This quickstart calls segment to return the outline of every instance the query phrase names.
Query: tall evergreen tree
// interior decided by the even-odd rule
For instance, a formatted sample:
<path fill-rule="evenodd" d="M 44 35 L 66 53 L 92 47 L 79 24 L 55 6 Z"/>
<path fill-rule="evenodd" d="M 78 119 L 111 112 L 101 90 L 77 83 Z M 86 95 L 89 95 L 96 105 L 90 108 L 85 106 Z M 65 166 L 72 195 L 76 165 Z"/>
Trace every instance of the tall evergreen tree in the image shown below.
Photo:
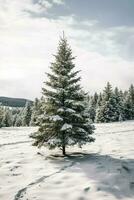
<path fill-rule="evenodd" d="M 93 132 L 93 127 L 90 123 L 85 110 L 85 103 L 84 105 L 85 96 L 82 91 L 79 82 L 81 78 L 77 76 L 79 71 L 75 71 L 75 66 L 73 62 L 74 58 L 72 55 L 72 51 L 67 42 L 66 38 L 64 36 L 61 38 L 59 43 L 57 55 L 55 55 L 55 61 L 51 65 L 51 73 L 47 73 L 48 79 L 45 83 L 45 87 L 43 87 L 43 91 L 44 101 L 42 101 L 42 107 L 44 111 L 40 118 L 41 123 L 38 132 L 34 133 L 31 137 L 35 139 L 34 145 L 39 146 L 47 145 L 50 149 L 57 147 L 61 149 L 64 156 L 66 153 L 66 147 L 72 145 L 78 144 L 81 147 L 84 143 L 95 141 L 91 136 Z"/>
<path fill-rule="evenodd" d="M 116 100 L 115 100 L 111 84 L 108 82 L 106 87 L 105 88 L 104 92 L 103 92 L 101 104 L 97 110 L 96 118 L 96 122 L 113 122 L 117 120 L 117 115 L 116 104 Z"/>

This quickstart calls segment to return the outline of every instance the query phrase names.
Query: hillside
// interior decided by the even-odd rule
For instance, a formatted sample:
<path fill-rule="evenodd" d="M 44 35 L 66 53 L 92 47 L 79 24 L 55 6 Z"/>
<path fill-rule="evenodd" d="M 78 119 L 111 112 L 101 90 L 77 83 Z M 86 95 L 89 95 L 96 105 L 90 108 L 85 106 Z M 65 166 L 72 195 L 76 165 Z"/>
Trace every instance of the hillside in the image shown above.
<path fill-rule="evenodd" d="M 24 107 L 27 101 L 29 101 L 30 103 L 34 103 L 30 100 L 29 100 L 21 98 L 17 98 L 5 97 L 0 97 L 0 102 L 3 106 L 14 107 Z"/>

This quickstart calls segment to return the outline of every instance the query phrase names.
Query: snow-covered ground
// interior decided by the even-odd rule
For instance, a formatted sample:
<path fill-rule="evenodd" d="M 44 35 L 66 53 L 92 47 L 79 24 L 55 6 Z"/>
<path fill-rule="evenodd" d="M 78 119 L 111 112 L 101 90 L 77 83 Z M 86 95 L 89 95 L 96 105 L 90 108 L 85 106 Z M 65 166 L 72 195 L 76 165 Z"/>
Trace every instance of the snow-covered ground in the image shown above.
<path fill-rule="evenodd" d="M 0 200 L 68 200 L 115 200 L 119 199 L 130 200 L 134 200 L 134 121 L 106 124 L 97 124 L 95 134 L 96 142 L 89 145 L 84 146 L 82 150 L 76 148 L 68 149 L 69 156 L 64 158 L 60 156 L 58 156 L 60 152 L 58 150 L 51 152 L 46 149 L 38 149 L 31 145 L 32 142 L 28 135 L 32 132 L 36 130 L 36 128 L 4 128 L 0 129 Z"/>

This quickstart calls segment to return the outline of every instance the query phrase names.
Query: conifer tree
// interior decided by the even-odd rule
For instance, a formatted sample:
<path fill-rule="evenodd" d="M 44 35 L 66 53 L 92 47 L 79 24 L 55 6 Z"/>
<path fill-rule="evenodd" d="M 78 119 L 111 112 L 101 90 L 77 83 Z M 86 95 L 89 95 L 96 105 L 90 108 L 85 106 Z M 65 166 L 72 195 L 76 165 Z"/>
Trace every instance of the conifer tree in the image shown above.
<path fill-rule="evenodd" d="M 118 91 L 120 90 L 116 87 L 114 91 L 114 96 L 116 103 L 115 105 L 116 109 L 116 121 L 123 121 L 124 119 L 124 107 L 123 100 L 122 91 Z"/>
<path fill-rule="evenodd" d="M 42 122 L 43 124 L 43 118 L 42 117 L 45 113 L 45 111 L 46 99 L 44 95 L 43 95 L 39 101 L 38 106 L 38 108 L 36 120 L 36 124 L 37 126 L 41 126 Z"/>
<path fill-rule="evenodd" d="M 17 116 L 19 115 L 16 114 L 12 115 L 12 120 L 13 126 L 15 126 L 17 118 Z"/>
<path fill-rule="evenodd" d="M 101 106 L 102 99 L 102 95 L 101 92 L 98 96 L 97 103 L 97 109 L 100 105 Z"/>
<path fill-rule="evenodd" d="M 18 114 L 15 122 L 15 125 L 13 126 L 17 127 L 24 126 L 22 122 L 22 117 L 19 115 Z"/>
<path fill-rule="evenodd" d="M 12 116 L 11 111 L 9 109 L 5 109 L 3 118 L 2 123 L 3 126 L 5 127 L 9 127 L 13 125 Z"/>
<path fill-rule="evenodd" d="M 129 94 L 131 105 L 131 119 L 134 119 L 134 87 L 131 83 L 131 85 L 129 89 Z"/>
<path fill-rule="evenodd" d="M 125 109 L 125 117 L 127 120 L 131 120 L 134 119 L 134 86 L 132 85 L 131 85 L 128 91 L 125 95 L 126 96 L 124 105 Z"/>
<path fill-rule="evenodd" d="M 89 104 L 90 109 L 89 107 L 90 118 L 92 121 L 93 123 L 95 120 L 97 106 L 98 96 L 97 92 L 96 94 L 95 92 L 94 96 L 91 97 L 90 102 L 90 106 Z"/>
<path fill-rule="evenodd" d="M 105 88 L 104 92 L 103 92 L 101 104 L 97 110 L 96 118 L 96 122 L 113 122 L 117 120 L 117 114 L 116 105 L 116 101 L 114 97 L 111 84 L 108 82 L 106 87 Z"/>
<path fill-rule="evenodd" d="M 23 126 L 29 126 L 30 124 L 32 112 L 31 106 L 32 105 L 28 102 L 27 101 L 23 112 L 23 117 L 22 122 Z"/>
<path fill-rule="evenodd" d="M 35 133 L 30 136 L 35 139 L 34 145 L 39 146 L 47 145 L 50 149 L 58 147 L 62 150 L 63 155 L 67 154 L 66 153 L 66 147 L 72 145 L 78 144 L 79 147 L 88 142 L 93 142 L 94 138 L 91 136 L 93 132 L 93 127 L 90 123 L 85 110 L 85 103 L 84 105 L 85 96 L 81 90 L 80 83 L 80 77 L 77 76 L 79 71 L 75 71 L 75 66 L 73 62 L 74 58 L 72 55 L 72 51 L 67 42 L 66 38 L 63 36 L 60 40 L 57 53 L 55 56 L 55 61 L 51 65 L 51 73 L 47 73 L 48 81 L 45 81 L 45 85 L 42 90 L 43 90 L 43 94 L 44 100 L 42 101 L 42 105 L 43 113 L 40 117 L 40 125 L 39 130 Z"/>
<path fill-rule="evenodd" d="M 19 115 L 20 115 L 22 109 L 20 108 L 13 108 L 9 111 L 11 111 L 12 119 L 12 125 L 15 126 L 17 125 L 15 125 Z"/>
<path fill-rule="evenodd" d="M 38 118 L 41 113 L 41 105 L 40 101 L 42 101 L 37 98 L 35 98 L 35 99 L 32 110 L 32 114 L 30 124 L 30 126 L 34 126 L 38 125 Z"/>

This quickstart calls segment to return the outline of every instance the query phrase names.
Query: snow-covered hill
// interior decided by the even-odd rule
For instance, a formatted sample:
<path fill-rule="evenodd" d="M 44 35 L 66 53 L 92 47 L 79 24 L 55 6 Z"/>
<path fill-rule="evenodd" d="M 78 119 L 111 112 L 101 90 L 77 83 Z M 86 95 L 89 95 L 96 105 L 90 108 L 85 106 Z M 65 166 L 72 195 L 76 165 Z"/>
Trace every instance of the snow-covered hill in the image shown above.
<path fill-rule="evenodd" d="M 84 146 L 82 150 L 76 148 L 68 149 L 69 156 L 64 158 L 60 156 L 60 152 L 58 150 L 51 152 L 46 149 L 38 149 L 31 145 L 32 142 L 28 135 L 37 129 L 35 128 L 4 128 L 0 129 L 0 200 L 68 200 L 115 200 L 119 199 L 130 200 L 134 200 L 134 121 L 129 121 L 129 122 L 102 124 L 97 124 L 95 134 L 96 142 L 89 145 Z"/>

